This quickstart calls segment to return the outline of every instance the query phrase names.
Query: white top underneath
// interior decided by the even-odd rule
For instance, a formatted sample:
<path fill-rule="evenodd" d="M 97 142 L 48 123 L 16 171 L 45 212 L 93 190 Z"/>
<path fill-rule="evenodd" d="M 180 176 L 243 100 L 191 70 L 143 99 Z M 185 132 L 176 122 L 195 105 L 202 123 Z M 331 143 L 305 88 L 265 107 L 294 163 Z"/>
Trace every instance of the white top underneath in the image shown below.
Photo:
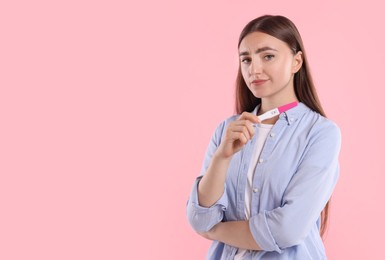
<path fill-rule="evenodd" d="M 273 126 L 274 125 L 268 124 L 258 124 L 255 126 L 259 128 L 258 135 L 256 139 L 256 144 L 254 145 L 253 152 L 250 163 L 247 175 L 247 179 L 245 197 L 245 211 L 246 219 L 250 219 L 252 192 L 258 192 L 258 188 L 253 188 L 253 180 L 255 169 L 259 159 L 261 151 L 268 136 Z M 245 249 L 239 249 L 236 254 L 234 260 L 242 260 L 244 255 L 248 251 Z"/>

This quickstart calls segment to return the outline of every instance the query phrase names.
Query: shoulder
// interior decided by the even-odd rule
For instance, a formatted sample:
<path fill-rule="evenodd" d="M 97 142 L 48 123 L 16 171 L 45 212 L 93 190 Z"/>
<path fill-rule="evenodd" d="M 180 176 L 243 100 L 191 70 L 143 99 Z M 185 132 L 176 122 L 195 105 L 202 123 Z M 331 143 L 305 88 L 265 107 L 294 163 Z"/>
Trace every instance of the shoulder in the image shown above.
<path fill-rule="evenodd" d="M 240 115 L 237 114 L 235 115 L 230 116 L 225 119 L 224 119 L 222 123 L 224 127 L 225 127 L 232 122 L 237 120 L 238 119 Z"/>
<path fill-rule="evenodd" d="M 339 143 L 341 139 L 341 132 L 340 128 L 337 124 L 337 123 L 330 119 L 323 116 L 316 112 L 309 109 L 305 114 L 304 116 L 305 120 L 309 123 L 309 133 L 311 138 L 313 139 L 326 138 Z"/>
<path fill-rule="evenodd" d="M 230 116 L 221 121 L 217 126 L 213 134 L 212 139 L 219 145 L 229 124 L 234 121 L 240 116 L 238 115 L 233 115 L 231 116 Z"/>
<path fill-rule="evenodd" d="M 238 115 L 233 115 L 226 118 L 217 125 L 215 132 L 216 135 L 222 135 L 222 134 L 230 123 L 236 120 L 240 116 Z"/>

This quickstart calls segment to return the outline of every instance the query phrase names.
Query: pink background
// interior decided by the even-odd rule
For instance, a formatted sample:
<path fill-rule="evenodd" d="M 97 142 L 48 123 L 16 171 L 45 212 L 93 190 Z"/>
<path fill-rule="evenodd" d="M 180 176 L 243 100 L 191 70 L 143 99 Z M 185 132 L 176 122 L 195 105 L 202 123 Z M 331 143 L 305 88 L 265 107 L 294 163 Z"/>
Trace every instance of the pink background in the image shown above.
<path fill-rule="evenodd" d="M 384 145 L 383 113 L 379 109 L 383 102 L 385 43 L 383 35 L 384 16 L 380 1 L 229 1 L 115 1 L 15 1 L 1 1 L 0 11 L 0 259 L 203 259 L 210 243 L 193 232 L 186 219 L 185 206 L 193 181 L 198 174 L 209 138 L 218 123 L 233 113 L 234 83 L 237 66 L 237 38 L 244 25 L 253 18 L 268 13 L 286 15 L 295 22 L 302 35 L 321 100 L 329 117 L 338 123 L 342 131 L 341 176 L 332 201 L 331 222 L 326 242 L 329 259 L 383 259 L 384 212 L 382 203 L 385 196 L 384 160 L 380 150 Z"/>

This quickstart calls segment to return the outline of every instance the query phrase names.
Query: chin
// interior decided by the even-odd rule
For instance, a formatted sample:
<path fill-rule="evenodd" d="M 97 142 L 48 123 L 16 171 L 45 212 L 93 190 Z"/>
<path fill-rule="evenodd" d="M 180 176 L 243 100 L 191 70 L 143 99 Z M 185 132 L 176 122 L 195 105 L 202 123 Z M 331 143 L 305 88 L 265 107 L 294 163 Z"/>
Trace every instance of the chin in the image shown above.
<path fill-rule="evenodd" d="M 263 98 L 268 96 L 267 93 L 263 93 L 266 92 L 261 89 L 250 89 L 249 87 L 250 92 L 252 93 L 254 97 L 259 98 Z"/>
<path fill-rule="evenodd" d="M 268 96 L 261 93 L 252 92 L 253 96 L 260 99 L 266 97 Z"/>

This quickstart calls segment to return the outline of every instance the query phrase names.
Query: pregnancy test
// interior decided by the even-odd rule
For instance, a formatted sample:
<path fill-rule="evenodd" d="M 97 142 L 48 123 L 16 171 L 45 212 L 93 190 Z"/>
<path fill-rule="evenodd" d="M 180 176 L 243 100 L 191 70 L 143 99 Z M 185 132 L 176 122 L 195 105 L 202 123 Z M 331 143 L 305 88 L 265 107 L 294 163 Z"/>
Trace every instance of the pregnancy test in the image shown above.
<path fill-rule="evenodd" d="M 291 102 L 293 103 L 286 104 L 277 108 L 270 110 L 261 115 L 258 116 L 258 118 L 262 121 L 269 119 L 278 115 L 298 105 L 298 102 Z M 255 124 L 254 125 L 255 127 Z"/>

